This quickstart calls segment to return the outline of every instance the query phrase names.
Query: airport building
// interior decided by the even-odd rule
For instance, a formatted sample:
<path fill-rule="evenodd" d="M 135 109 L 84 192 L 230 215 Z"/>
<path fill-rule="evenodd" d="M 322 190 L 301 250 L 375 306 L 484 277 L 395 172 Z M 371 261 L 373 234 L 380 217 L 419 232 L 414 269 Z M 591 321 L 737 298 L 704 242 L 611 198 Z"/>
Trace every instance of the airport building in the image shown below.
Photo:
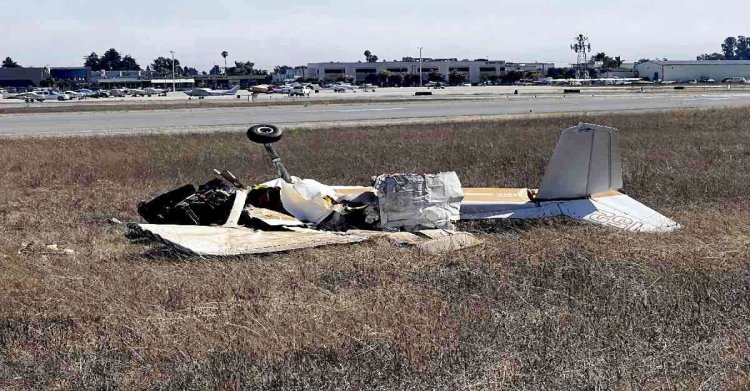
<path fill-rule="evenodd" d="M 193 76 L 196 87 L 203 87 L 215 89 L 229 89 L 235 86 L 239 86 L 243 89 L 256 85 L 270 82 L 271 76 L 267 75 L 225 75 L 199 75 Z"/>
<path fill-rule="evenodd" d="M 663 81 L 674 81 L 678 82 L 683 81 L 712 79 L 719 82 L 726 78 L 739 77 L 743 77 L 750 80 L 750 61 L 744 60 L 700 60 L 696 61 L 648 61 L 637 64 L 634 67 L 635 77 L 646 78 L 652 81 L 662 80 Z"/>
<path fill-rule="evenodd" d="M 283 72 L 275 73 L 272 76 L 272 82 L 278 84 L 282 84 L 286 81 L 295 80 L 299 78 L 306 77 L 307 73 L 307 66 L 297 66 L 284 69 Z"/>
<path fill-rule="evenodd" d="M 91 78 L 91 69 L 87 67 L 51 67 L 50 70 L 50 77 L 56 80 L 61 81 L 68 81 L 80 83 L 88 83 Z"/>
<path fill-rule="evenodd" d="M 555 63 L 543 62 L 521 63 L 506 62 L 505 72 L 509 72 L 513 71 L 520 72 L 527 72 L 538 73 L 542 77 L 546 76 L 549 69 L 555 67 Z"/>
<path fill-rule="evenodd" d="M 418 58 L 407 57 L 400 61 L 364 62 L 337 62 L 309 63 L 307 69 L 307 77 L 325 81 L 333 81 L 348 76 L 353 78 L 357 82 L 365 82 L 370 75 L 377 75 L 383 71 L 387 71 L 393 74 L 405 75 L 410 74 L 419 75 L 420 63 Z M 478 83 L 491 76 L 502 76 L 506 71 L 507 63 L 501 60 L 459 60 L 454 58 L 448 59 L 438 59 L 424 58 L 421 64 L 423 80 L 427 80 L 430 73 L 437 73 L 442 75 L 446 82 L 451 73 L 455 72 L 462 73 L 468 82 Z"/>
<path fill-rule="evenodd" d="M 42 81 L 48 79 L 50 75 L 48 68 L 37 68 L 31 67 L 29 68 L 0 68 L 0 87 L 12 87 L 21 88 L 38 87 Z"/>
<path fill-rule="evenodd" d="M 92 84 L 100 88 L 108 89 L 115 88 L 120 88 L 124 87 L 129 88 L 143 88 L 151 86 L 151 74 L 145 71 L 137 70 L 109 71 L 103 70 L 92 72 L 90 80 Z"/>

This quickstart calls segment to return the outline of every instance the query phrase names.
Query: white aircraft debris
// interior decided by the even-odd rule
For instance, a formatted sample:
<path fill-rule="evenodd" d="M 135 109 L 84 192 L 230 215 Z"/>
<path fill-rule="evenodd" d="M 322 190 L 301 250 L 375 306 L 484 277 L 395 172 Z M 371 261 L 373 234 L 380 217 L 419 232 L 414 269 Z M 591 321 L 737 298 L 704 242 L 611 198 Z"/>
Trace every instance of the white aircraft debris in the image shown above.
<path fill-rule="evenodd" d="M 215 256 L 270 253 L 335 244 L 358 243 L 372 238 L 385 237 L 393 243 L 427 252 L 444 252 L 470 247 L 480 243 L 472 234 L 454 231 L 453 222 L 461 220 L 499 219 L 536 219 L 557 216 L 566 216 L 604 226 L 636 232 L 668 232 L 681 227 L 677 223 L 620 192 L 623 185 L 618 131 L 613 128 L 581 123 L 562 132 L 539 189 L 463 188 L 455 172 L 436 174 L 387 174 L 375 178 L 371 186 L 328 186 L 313 180 L 290 176 L 272 144 L 281 138 L 283 131 L 272 125 L 255 125 L 248 130 L 249 140 L 264 145 L 280 179 L 251 187 L 246 186 L 230 173 L 216 171 L 219 177 L 197 188 L 192 185 L 184 186 L 139 204 L 138 211 L 148 224 L 132 223 L 128 225 L 128 237 L 154 239 L 182 253 Z"/>

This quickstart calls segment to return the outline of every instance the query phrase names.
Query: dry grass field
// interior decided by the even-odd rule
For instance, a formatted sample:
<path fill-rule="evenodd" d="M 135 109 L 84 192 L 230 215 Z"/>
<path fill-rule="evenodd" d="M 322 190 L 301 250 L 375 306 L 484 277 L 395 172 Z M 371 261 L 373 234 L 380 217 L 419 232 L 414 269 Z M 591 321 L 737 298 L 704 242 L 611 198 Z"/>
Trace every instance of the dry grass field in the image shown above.
<path fill-rule="evenodd" d="M 750 108 L 642 114 L 618 114 L 461 123 L 288 131 L 280 146 L 291 173 L 331 184 L 365 184 L 371 175 L 387 172 L 456 170 L 465 186 L 537 186 L 560 131 L 583 120 L 620 128 L 627 193 L 684 225 L 684 229 L 668 234 L 626 233 L 562 219 L 530 223 L 476 223 L 463 226 L 485 240 L 482 245 L 459 252 L 426 256 L 381 242 L 224 259 L 171 259 L 149 251 L 148 245 L 127 242 L 123 227 L 108 220 L 136 221 L 135 203 L 184 183 L 210 180 L 212 168 L 228 169 L 250 183 L 271 179 L 272 170 L 259 149 L 240 134 L 161 135 L 131 137 L 2 139 L 0 147 L 0 390 L 50 389 L 71 390 L 324 389 L 365 390 L 420 389 L 484 389 L 747 390 L 750 383 Z"/>

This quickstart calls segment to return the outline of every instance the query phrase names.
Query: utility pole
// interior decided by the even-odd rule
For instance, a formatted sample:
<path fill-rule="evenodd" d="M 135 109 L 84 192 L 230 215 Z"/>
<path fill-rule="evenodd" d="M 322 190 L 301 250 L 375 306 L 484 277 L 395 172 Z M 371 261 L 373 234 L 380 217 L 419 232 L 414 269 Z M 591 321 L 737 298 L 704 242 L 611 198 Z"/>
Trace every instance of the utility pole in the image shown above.
<path fill-rule="evenodd" d="M 424 86 L 423 85 L 423 79 L 422 60 L 422 53 L 423 47 L 419 47 L 419 71 L 420 83 L 420 87 Z"/>
<path fill-rule="evenodd" d="M 172 78 L 173 90 L 171 91 L 175 92 L 176 90 L 175 71 L 175 53 L 174 51 L 170 51 L 170 52 L 172 56 Z"/>

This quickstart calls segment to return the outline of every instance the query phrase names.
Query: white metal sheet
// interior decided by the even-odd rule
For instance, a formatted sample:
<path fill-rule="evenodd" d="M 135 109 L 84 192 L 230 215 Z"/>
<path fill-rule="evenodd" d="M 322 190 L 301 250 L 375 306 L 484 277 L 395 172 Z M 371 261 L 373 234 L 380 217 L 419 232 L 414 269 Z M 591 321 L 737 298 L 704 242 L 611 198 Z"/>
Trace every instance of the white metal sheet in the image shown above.
<path fill-rule="evenodd" d="M 353 243 L 364 241 L 366 237 L 348 234 L 343 234 L 305 229 L 296 229 L 292 231 L 259 231 L 241 227 L 235 228 L 212 226 L 163 225 L 149 224 L 132 224 L 128 227 L 133 229 L 142 236 L 150 237 L 166 244 L 171 245 L 184 252 L 193 253 L 201 255 L 226 256 L 269 253 L 316 247 L 327 245 Z"/>
<path fill-rule="evenodd" d="M 559 206 L 563 214 L 570 217 L 591 222 L 597 224 L 637 232 L 667 232 L 680 228 L 679 224 L 631 198 L 626 195 L 620 195 L 563 202 Z"/>

